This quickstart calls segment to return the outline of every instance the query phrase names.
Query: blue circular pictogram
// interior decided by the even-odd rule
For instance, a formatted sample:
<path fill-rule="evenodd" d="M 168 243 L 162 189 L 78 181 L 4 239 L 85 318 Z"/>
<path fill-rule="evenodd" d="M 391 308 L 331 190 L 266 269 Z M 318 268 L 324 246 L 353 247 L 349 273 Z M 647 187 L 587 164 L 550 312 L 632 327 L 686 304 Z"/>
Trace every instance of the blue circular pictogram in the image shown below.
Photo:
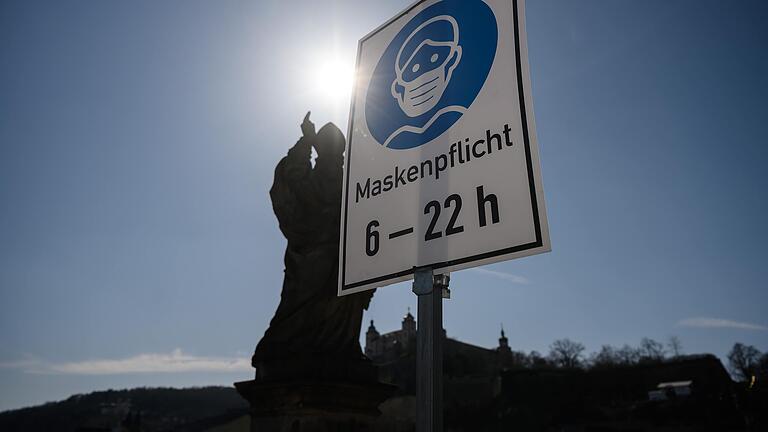
<path fill-rule="evenodd" d="M 426 144 L 450 128 L 470 106 L 484 85 L 494 60 L 497 46 L 498 31 L 495 17 L 491 9 L 482 0 L 444 0 L 426 8 L 409 21 L 394 38 L 381 56 L 369 83 L 365 103 L 365 115 L 369 131 L 380 144 L 393 149 L 410 149 Z"/>

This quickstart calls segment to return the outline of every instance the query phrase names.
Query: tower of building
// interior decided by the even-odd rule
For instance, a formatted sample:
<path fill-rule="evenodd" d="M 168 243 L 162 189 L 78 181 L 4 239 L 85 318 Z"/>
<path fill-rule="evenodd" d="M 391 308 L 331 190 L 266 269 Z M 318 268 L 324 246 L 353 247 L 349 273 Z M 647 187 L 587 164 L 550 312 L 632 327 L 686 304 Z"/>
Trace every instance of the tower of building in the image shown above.
<path fill-rule="evenodd" d="M 367 356 L 375 355 L 375 342 L 379 339 L 380 335 L 374 325 L 374 320 L 370 320 L 370 325 L 367 330 L 366 335 L 366 341 L 365 352 Z"/>
<path fill-rule="evenodd" d="M 366 341 L 369 342 L 378 338 L 380 335 L 375 326 L 373 321 L 372 319 L 366 333 Z"/>
<path fill-rule="evenodd" d="M 499 347 L 496 349 L 500 352 L 508 353 L 512 351 L 511 350 L 508 343 L 508 339 L 505 335 L 505 333 L 502 324 L 501 331 L 501 336 L 499 339 Z"/>
<path fill-rule="evenodd" d="M 407 313 L 402 322 L 402 330 L 406 336 L 415 336 L 417 329 L 416 322 L 414 316 L 410 312 L 410 307 Z"/>

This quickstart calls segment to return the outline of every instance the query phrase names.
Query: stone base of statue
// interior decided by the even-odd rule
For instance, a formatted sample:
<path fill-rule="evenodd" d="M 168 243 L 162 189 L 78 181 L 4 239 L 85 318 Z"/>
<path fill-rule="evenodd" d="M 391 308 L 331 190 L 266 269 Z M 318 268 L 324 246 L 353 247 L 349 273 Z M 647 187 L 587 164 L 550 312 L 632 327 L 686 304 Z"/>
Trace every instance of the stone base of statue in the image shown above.
<path fill-rule="evenodd" d="M 235 386 L 240 395 L 250 402 L 251 432 L 370 432 L 377 417 L 381 414 L 377 407 L 395 392 L 395 386 L 378 382 L 376 368 L 368 362 L 348 362 L 340 364 L 332 359 L 303 362 L 299 360 L 286 361 L 259 366 L 255 380 L 236 382 Z M 295 371 L 287 376 L 287 371 Z"/>
<path fill-rule="evenodd" d="M 394 393 L 394 386 L 381 383 L 297 382 L 280 383 L 253 380 L 234 383 L 237 390 L 250 404 L 251 432 L 372 432 L 373 424 L 380 413 L 378 406 Z"/>

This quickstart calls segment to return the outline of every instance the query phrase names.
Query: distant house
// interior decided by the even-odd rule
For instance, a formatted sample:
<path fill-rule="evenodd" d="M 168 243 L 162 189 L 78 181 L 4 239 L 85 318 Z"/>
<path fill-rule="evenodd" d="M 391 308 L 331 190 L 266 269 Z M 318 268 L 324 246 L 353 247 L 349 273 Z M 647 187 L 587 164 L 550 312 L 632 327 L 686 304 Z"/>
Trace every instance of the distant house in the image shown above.
<path fill-rule="evenodd" d="M 691 388 L 693 381 L 689 380 L 685 381 L 663 382 L 658 384 L 656 389 L 649 391 L 648 394 L 649 400 L 654 401 L 670 400 L 676 398 L 685 398 L 690 396 L 692 392 L 692 388 Z"/>
<path fill-rule="evenodd" d="M 130 400 L 121 400 L 116 402 L 104 402 L 99 405 L 99 413 L 87 419 L 84 424 L 77 428 L 75 432 L 137 432 L 141 430 L 141 413 L 133 410 Z"/>

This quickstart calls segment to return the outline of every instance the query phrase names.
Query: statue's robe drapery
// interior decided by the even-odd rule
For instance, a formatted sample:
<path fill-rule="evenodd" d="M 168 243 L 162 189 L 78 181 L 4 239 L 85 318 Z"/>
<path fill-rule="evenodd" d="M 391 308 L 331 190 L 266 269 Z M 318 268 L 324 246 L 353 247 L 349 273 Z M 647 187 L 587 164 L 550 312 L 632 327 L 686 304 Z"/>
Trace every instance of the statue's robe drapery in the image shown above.
<path fill-rule="evenodd" d="M 367 308 L 372 293 L 364 293 L 337 298 L 338 259 L 343 156 L 319 156 L 311 167 L 311 143 L 308 138 L 302 138 L 277 165 L 270 195 L 280 228 L 287 239 L 285 258 L 285 274 L 280 303 L 268 329 L 257 346 L 252 361 L 259 377 L 259 371 L 289 368 L 288 364 L 324 363 L 329 364 L 335 362 L 342 367 L 344 363 L 358 362 L 364 359 L 360 346 L 359 339 L 363 309 Z"/>

